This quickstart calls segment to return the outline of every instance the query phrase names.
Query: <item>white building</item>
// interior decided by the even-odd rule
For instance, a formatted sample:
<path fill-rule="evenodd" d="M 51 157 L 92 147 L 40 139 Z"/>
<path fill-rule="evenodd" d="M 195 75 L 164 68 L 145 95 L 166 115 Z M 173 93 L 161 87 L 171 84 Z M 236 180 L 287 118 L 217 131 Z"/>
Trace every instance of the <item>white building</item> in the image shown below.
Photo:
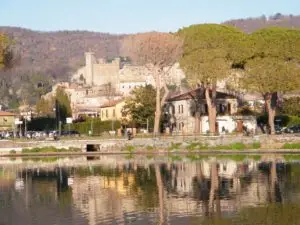
<path fill-rule="evenodd" d="M 173 132 L 188 133 L 194 133 L 199 126 L 200 133 L 207 133 L 209 130 L 208 113 L 208 109 L 203 91 L 204 90 L 199 89 L 195 89 L 197 90 L 188 91 L 184 93 L 173 96 L 168 99 L 168 103 L 166 107 L 166 113 L 169 120 L 169 126 Z M 227 94 L 222 92 L 217 92 L 216 100 L 217 108 L 217 117 L 216 130 L 220 133 L 224 132 L 230 133 L 236 130 L 241 130 L 244 126 L 248 126 L 248 129 L 256 129 L 256 117 L 250 117 L 236 116 L 238 105 L 237 98 L 232 95 Z M 200 120 L 196 120 L 196 113 L 200 114 Z"/>

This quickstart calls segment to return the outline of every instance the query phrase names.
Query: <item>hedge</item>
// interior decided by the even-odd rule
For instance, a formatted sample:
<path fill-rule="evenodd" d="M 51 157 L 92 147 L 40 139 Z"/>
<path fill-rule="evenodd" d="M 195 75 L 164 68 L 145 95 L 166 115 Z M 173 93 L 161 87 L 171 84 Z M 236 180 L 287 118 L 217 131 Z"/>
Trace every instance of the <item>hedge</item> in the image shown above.
<path fill-rule="evenodd" d="M 112 122 L 112 121 L 111 120 L 107 121 L 102 121 L 98 118 L 90 119 L 90 118 L 83 122 L 79 122 L 71 124 L 70 123 L 70 130 L 78 131 L 81 134 L 86 134 L 88 135 L 90 130 L 93 129 L 93 135 L 100 135 L 104 132 L 107 132 L 112 130 L 112 123 L 115 131 L 120 128 L 121 128 L 121 124 L 120 121 L 116 120 Z M 64 130 L 68 130 L 69 129 L 69 125 L 67 124 L 66 123 L 63 127 Z"/>
<path fill-rule="evenodd" d="M 279 116 L 275 116 L 275 123 L 280 125 L 281 126 L 289 126 L 296 125 L 300 124 L 300 117 L 296 116 L 282 115 L 277 115 Z M 260 123 L 267 124 L 268 122 L 268 115 L 266 114 L 264 115 L 262 115 L 257 118 L 257 123 L 260 124 Z"/>

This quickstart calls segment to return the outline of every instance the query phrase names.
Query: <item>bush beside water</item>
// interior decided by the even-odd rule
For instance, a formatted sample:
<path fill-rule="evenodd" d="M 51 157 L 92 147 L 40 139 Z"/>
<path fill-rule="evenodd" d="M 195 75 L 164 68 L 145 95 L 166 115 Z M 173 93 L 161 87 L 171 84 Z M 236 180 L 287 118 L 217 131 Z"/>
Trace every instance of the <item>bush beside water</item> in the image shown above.
<path fill-rule="evenodd" d="M 282 149 L 300 149 L 300 143 L 285 143 L 282 147 Z"/>

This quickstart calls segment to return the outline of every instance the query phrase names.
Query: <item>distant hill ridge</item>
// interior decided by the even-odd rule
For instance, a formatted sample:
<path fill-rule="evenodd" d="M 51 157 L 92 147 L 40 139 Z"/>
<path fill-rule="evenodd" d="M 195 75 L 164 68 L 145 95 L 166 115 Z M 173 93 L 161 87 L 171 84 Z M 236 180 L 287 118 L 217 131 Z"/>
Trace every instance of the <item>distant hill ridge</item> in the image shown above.
<path fill-rule="evenodd" d="M 47 76 L 51 76 L 56 80 L 68 80 L 71 73 L 84 64 L 84 52 L 90 49 L 94 52 L 97 57 L 110 58 L 119 56 L 119 51 L 124 35 L 117 35 L 105 33 L 84 31 L 64 31 L 46 32 L 34 31 L 27 29 L 15 27 L 0 27 L 0 32 L 4 32 L 13 37 L 15 40 L 17 52 L 21 55 L 21 64 L 16 68 L 16 72 L 21 73 L 26 73 L 34 71 L 38 71 Z M 283 15 L 279 13 L 269 17 L 263 16 L 256 18 L 240 19 L 230 20 L 223 23 L 225 24 L 229 24 L 239 28 L 244 31 L 250 33 L 258 29 L 270 26 L 278 26 L 294 28 L 300 28 L 300 16 L 288 15 Z"/>
<path fill-rule="evenodd" d="M 294 16 L 296 15 L 285 15 L 278 13 L 277 14 L 267 17 L 264 15 L 254 18 L 240 19 L 230 20 L 223 23 L 226 24 L 232 25 L 239 28 L 245 32 L 250 33 L 251 33 L 259 29 L 260 29 L 272 26 L 276 26 L 290 28 L 300 28 L 300 15 Z"/>

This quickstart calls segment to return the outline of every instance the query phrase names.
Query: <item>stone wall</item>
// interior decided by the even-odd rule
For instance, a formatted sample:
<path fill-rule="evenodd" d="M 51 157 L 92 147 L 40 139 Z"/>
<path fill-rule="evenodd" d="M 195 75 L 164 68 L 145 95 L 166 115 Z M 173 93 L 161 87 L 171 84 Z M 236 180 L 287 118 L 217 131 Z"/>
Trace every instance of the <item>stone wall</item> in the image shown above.
<path fill-rule="evenodd" d="M 71 79 L 72 82 L 80 83 L 89 86 L 97 86 L 105 84 L 110 83 L 115 87 L 119 87 L 121 82 L 146 82 L 147 84 L 151 84 L 155 87 L 155 81 L 151 72 L 147 67 L 143 66 L 136 66 L 128 64 L 121 65 L 120 59 L 118 57 L 111 62 L 107 62 L 103 59 L 96 59 L 93 52 L 85 52 L 86 65 L 78 69 L 73 75 Z M 166 81 L 167 84 L 175 85 L 180 86 L 181 80 L 185 78 L 184 72 L 180 68 L 179 63 L 175 63 L 172 67 L 168 67 L 164 69 L 165 73 L 165 76 L 162 82 Z"/>

